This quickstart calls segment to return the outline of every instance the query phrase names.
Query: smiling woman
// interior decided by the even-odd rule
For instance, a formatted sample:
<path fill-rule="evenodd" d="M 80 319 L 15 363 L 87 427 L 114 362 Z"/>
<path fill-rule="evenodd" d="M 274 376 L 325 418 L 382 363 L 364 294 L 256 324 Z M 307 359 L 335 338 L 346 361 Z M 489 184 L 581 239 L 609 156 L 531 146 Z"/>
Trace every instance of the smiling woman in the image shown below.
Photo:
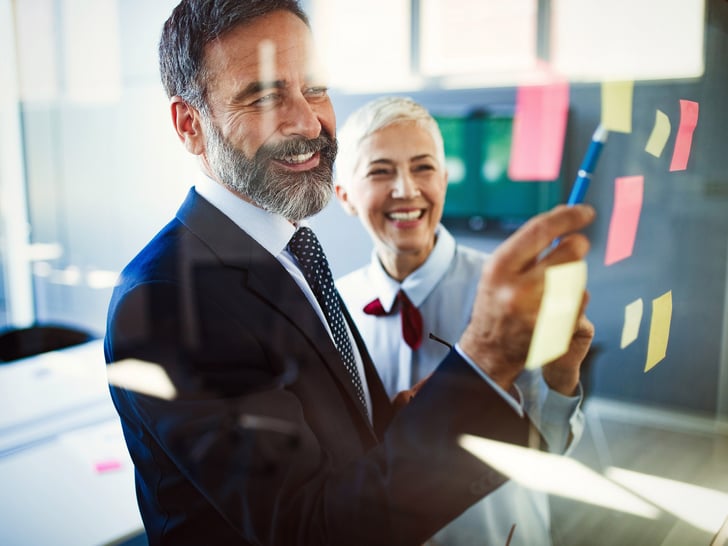
<path fill-rule="evenodd" d="M 438 130 L 433 119 L 428 126 L 423 122 L 405 120 L 389 124 L 360 139 L 358 153 L 352 170 L 340 169 L 335 191 L 348 212 L 358 216 L 372 237 L 380 260 L 390 276 L 401 281 L 426 260 L 435 244 L 435 230 L 441 220 L 447 185 L 447 174 L 443 164 L 442 139 L 432 135 Z M 340 137 L 341 142 L 347 142 L 348 134 L 345 126 Z"/>
<path fill-rule="evenodd" d="M 458 340 L 468 324 L 480 274 L 489 256 L 458 244 L 441 223 L 447 183 L 443 140 L 438 124 L 425 108 L 409 98 L 383 97 L 364 104 L 347 119 L 340 132 L 341 154 L 337 172 L 336 193 L 344 208 L 360 220 L 372 239 L 374 250 L 370 264 L 338 279 L 337 285 L 369 349 L 389 396 L 395 400 L 400 392 L 423 384 L 449 349 L 434 339 Z M 515 544 L 550 544 L 549 506 L 547 496 L 510 482 L 485 498 L 434 536 L 437 544 L 506 544 L 514 522 L 520 527 Z M 552 370 L 560 369 L 556 361 L 541 370 L 521 372 L 516 381 L 528 414 L 549 450 L 562 454 L 581 434 L 580 392 L 571 367 L 571 381 L 567 384 L 554 381 Z M 582 316 L 587 344 L 593 334 L 590 323 Z M 432 339 L 422 339 L 425 332 L 433 333 Z"/>

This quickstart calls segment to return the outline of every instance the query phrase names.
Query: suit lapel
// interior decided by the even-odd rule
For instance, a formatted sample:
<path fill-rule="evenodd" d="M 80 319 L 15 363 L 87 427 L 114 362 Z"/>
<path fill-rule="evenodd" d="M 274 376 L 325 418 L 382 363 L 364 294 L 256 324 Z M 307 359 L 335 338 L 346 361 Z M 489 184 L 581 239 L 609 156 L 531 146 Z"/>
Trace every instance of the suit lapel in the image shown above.
<path fill-rule="evenodd" d="M 374 431 L 378 438 L 382 438 L 387 426 L 394 415 L 393 407 L 385 388 L 368 352 L 364 341 L 346 307 L 340 296 L 338 296 L 344 317 L 352 332 L 364 365 L 365 374 L 372 405 L 372 419 Z"/>
<path fill-rule="evenodd" d="M 339 352 L 316 312 L 311 306 L 299 287 L 280 263 L 261 248 L 263 255 L 249 270 L 248 287 L 264 299 L 279 312 L 288 317 L 294 326 L 304 333 L 309 340 L 313 349 L 317 352 L 332 373 L 343 386 L 364 420 L 368 423 L 369 419 L 356 393 L 350 374 L 346 369 Z"/>
<path fill-rule="evenodd" d="M 299 287 L 280 262 L 226 216 L 191 189 L 176 217 L 198 237 L 206 243 L 225 265 L 247 271 L 247 287 L 265 301 L 276 312 L 282 314 L 292 326 L 301 331 L 309 341 L 312 349 L 321 359 L 343 387 L 356 406 L 363 420 L 369 425 L 369 420 L 356 394 L 352 381 L 330 336 Z M 366 355 L 365 362 L 372 366 L 365 349 L 361 356 Z M 351 327 L 351 319 L 345 311 L 345 316 Z M 360 338 L 354 327 L 357 344 Z"/>

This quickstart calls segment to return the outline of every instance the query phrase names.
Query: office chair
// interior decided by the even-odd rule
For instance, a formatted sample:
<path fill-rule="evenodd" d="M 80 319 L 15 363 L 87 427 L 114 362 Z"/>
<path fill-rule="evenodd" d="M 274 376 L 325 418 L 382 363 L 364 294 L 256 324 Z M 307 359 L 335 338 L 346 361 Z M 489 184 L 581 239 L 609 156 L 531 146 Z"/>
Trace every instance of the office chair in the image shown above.
<path fill-rule="evenodd" d="M 84 343 L 95 338 L 90 332 L 74 327 L 64 325 L 36 324 L 31 326 L 22 328 L 10 328 L 0 331 L 0 363 L 8 362 L 27 357 Z"/>

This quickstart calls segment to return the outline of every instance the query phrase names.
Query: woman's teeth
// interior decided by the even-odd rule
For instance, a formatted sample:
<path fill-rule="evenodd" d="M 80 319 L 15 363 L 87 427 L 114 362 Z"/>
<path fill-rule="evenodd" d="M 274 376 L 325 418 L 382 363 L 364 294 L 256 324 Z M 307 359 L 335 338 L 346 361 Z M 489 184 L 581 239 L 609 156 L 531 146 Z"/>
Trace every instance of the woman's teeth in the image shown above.
<path fill-rule="evenodd" d="M 392 212 L 388 214 L 388 217 L 396 221 L 410 221 L 418 219 L 422 214 L 422 210 L 412 210 L 414 211 L 402 212 Z"/>

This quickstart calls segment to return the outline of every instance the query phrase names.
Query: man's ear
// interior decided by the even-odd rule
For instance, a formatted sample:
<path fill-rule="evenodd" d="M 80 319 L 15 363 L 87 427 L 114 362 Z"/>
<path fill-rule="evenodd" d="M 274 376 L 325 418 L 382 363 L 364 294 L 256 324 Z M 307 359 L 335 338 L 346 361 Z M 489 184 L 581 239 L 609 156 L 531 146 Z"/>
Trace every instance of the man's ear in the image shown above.
<path fill-rule="evenodd" d="M 199 111 L 179 96 L 174 96 L 171 100 L 170 105 L 172 118 L 174 126 L 179 138 L 189 152 L 195 155 L 201 155 L 205 150 L 205 138 L 202 131 Z"/>
<path fill-rule="evenodd" d="M 353 216 L 357 216 L 357 212 L 355 208 L 350 202 L 348 198 L 348 194 L 346 190 L 342 185 L 337 183 L 335 186 L 335 192 L 338 199 L 342 207 L 349 214 Z"/>

